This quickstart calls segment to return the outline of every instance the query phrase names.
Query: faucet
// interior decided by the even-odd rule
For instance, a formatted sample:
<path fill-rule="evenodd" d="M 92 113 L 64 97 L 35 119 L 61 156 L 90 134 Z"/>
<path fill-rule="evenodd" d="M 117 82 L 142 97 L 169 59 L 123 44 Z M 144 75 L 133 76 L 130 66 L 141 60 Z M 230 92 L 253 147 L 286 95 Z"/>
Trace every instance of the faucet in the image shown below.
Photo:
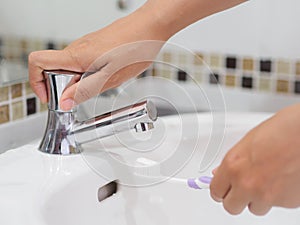
<path fill-rule="evenodd" d="M 141 132 L 149 130 L 153 128 L 153 124 L 157 118 L 157 111 L 155 106 L 151 101 L 147 100 L 96 116 L 93 118 L 81 121 L 76 117 L 76 107 L 69 111 L 64 111 L 60 108 L 59 103 L 61 97 L 65 89 L 80 80 L 82 74 L 68 71 L 44 71 L 44 76 L 46 84 L 48 99 L 48 120 L 44 136 L 40 144 L 39 149 L 42 152 L 53 154 L 68 155 L 82 153 L 82 144 L 93 141 L 97 139 L 107 137 L 117 133 L 133 129 L 137 132 Z"/>

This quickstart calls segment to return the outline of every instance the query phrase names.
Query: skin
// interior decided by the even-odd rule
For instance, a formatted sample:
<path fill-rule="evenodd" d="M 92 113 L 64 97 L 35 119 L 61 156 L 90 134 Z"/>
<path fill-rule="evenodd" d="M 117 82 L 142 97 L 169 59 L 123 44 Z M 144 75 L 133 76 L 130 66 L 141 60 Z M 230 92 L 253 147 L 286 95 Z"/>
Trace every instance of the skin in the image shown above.
<path fill-rule="evenodd" d="M 229 151 L 224 158 L 221 164 L 214 172 L 214 177 L 210 187 L 212 199 L 223 203 L 225 209 L 232 214 L 240 214 L 246 206 L 253 214 L 260 215 L 264 215 L 270 210 L 272 206 L 278 206 L 290 208 L 300 207 L 300 140 L 299 136 L 300 128 L 300 103 L 286 108 L 278 112 L 272 117 L 259 125 L 252 130 Z"/>
<path fill-rule="evenodd" d="M 82 102 L 101 92 L 119 85 L 125 81 L 139 74 L 147 68 L 164 42 L 168 40 L 171 36 L 187 26 L 207 16 L 234 6 L 244 1 L 242 0 L 236 0 L 218 1 L 212 4 L 210 0 L 189 0 L 189 4 L 186 4 L 186 0 L 148 0 L 143 6 L 131 14 L 114 22 L 110 25 L 95 32 L 86 35 L 72 43 L 64 49 L 60 51 L 51 50 L 34 52 L 29 55 L 29 75 L 31 87 L 43 103 L 47 102 L 47 97 L 42 70 L 68 70 L 78 72 L 93 71 L 94 68 L 101 69 L 96 75 L 71 87 L 65 91 L 61 99 L 60 107 L 65 110 L 70 110 L 73 106 Z M 146 47 L 138 43 L 148 40 L 155 40 L 159 42 L 146 43 Z M 142 57 L 138 57 L 140 52 L 148 53 L 150 49 L 155 49 L 149 52 L 146 58 Z M 130 55 L 136 55 L 138 56 L 131 60 L 126 59 Z M 137 43 L 134 47 L 131 43 Z M 126 54 L 128 50 L 132 54 Z"/>
<path fill-rule="evenodd" d="M 165 42 L 174 34 L 191 24 L 207 16 L 232 7 L 245 1 L 242 0 L 213 1 L 209 0 L 148 0 L 143 6 L 131 14 L 116 21 L 107 27 L 86 35 L 72 43 L 63 50 L 50 50 L 33 52 L 29 56 L 29 73 L 30 83 L 34 91 L 44 103 L 48 101 L 44 83 L 43 70 L 67 70 L 79 72 L 92 71 L 100 71 L 69 87 L 63 94 L 60 104 L 61 108 L 67 111 L 76 105 L 106 90 L 117 86 L 129 79 L 139 74 L 147 68 Z M 212 198 L 223 203 L 225 209 L 232 214 L 238 214 L 248 207 L 251 212 L 257 215 L 262 215 L 268 212 L 272 206 L 279 206 L 291 208 L 300 206 L 300 137 L 300 104 L 285 109 L 252 130 L 238 143 L 231 149 L 215 172 L 210 188 Z"/>

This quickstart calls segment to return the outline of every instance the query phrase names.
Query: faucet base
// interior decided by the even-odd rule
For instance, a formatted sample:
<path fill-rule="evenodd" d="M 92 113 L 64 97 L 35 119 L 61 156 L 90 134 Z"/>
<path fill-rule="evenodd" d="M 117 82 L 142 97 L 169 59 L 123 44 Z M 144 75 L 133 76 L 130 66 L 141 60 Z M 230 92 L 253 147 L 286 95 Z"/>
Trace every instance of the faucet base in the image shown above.
<path fill-rule="evenodd" d="M 55 154 L 67 155 L 81 153 L 81 149 L 80 145 L 76 144 L 75 140 L 73 135 L 68 135 L 72 127 L 74 119 L 74 115 L 73 112 L 63 112 L 48 110 L 48 120 L 46 130 L 44 136 L 40 145 L 39 150 L 46 153 Z"/>

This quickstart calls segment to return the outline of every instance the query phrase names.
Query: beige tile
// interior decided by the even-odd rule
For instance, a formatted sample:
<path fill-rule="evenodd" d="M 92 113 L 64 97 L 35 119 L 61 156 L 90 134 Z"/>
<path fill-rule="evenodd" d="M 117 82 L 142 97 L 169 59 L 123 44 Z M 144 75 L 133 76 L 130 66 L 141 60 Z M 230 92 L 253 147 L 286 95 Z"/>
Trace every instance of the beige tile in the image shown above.
<path fill-rule="evenodd" d="M 220 67 L 221 63 L 221 57 L 218 55 L 212 55 L 211 54 L 210 59 L 209 65 L 212 67 Z"/>
<path fill-rule="evenodd" d="M 15 120 L 20 119 L 24 117 L 23 108 L 23 102 L 21 101 L 13 103 L 12 104 L 12 119 Z"/>
<path fill-rule="evenodd" d="M 202 83 L 204 78 L 203 77 L 203 73 L 200 71 L 195 71 L 193 75 L 194 81 L 197 83 Z"/>
<path fill-rule="evenodd" d="M 187 55 L 186 55 L 182 53 L 178 55 L 178 61 L 182 66 L 182 64 L 186 64 L 187 60 Z"/>
<path fill-rule="evenodd" d="M 242 64 L 243 62 L 243 70 L 252 71 L 254 70 L 254 60 L 251 58 L 244 58 Z"/>
<path fill-rule="evenodd" d="M 0 102 L 7 101 L 8 99 L 8 95 L 9 91 L 8 93 L 8 87 L 0 87 Z"/>
<path fill-rule="evenodd" d="M 9 106 L 7 105 L 2 105 L 4 106 L 0 106 L 0 124 L 3 123 L 9 122 L 10 118 L 9 120 Z"/>
<path fill-rule="evenodd" d="M 11 94 L 12 98 L 17 98 L 22 96 L 22 84 L 14 84 L 16 85 L 12 85 L 11 88 Z"/>
<path fill-rule="evenodd" d="M 162 56 L 163 62 L 171 62 L 172 61 L 172 57 L 171 53 L 167 52 L 164 52 Z"/>
<path fill-rule="evenodd" d="M 31 87 L 29 82 L 27 82 L 26 81 L 25 86 L 26 95 L 34 93 L 33 92 L 33 91 Z"/>
<path fill-rule="evenodd" d="M 289 74 L 290 72 L 290 62 L 286 60 L 278 60 L 277 65 L 277 73 L 282 74 Z"/>
<path fill-rule="evenodd" d="M 271 80 L 268 78 L 260 78 L 259 81 L 259 85 L 258 87 L 260 91 L 272 92 L 271 91 Z"/>
<path fill-rule="evenodd" d="M 161 76 L 167 79 L 171 79 L 171 71 L 167 70 L 162 70 L 161 72 Z"/>
<path fill-rule="evenodd" d="M 286 80 L 277 80 L 276 85 L 276 91 L 280 93 L 288 93 L 289 91 L 289 82 Z"/>
<path fill-rule="evenodd" d="M 236 77 L 233 75 L 226 75 L 225 80 L 225 85 L 229 87 L 235 87 L 236 85 Z"/>

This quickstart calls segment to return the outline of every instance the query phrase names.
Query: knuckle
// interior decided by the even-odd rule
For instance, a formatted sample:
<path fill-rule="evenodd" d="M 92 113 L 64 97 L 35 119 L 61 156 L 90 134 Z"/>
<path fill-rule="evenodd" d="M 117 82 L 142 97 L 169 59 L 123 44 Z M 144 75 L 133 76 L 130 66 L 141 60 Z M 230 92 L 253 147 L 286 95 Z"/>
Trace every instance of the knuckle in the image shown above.
<path fill-rule="evenodd" d="M 28 56 L 28 63 L 31 64 L 35 63 L 39 58 L 40 54 L 40 52 L 38 51 L 34 51 L 36 52 L 31 52 Z"/>
<path fill-rule="evenodd" d="M 240 170 L 239 165 L 239 158 L 240 158 L 238 154 L 234 153 L 231 153 L 229 154 L 225 157 L 224 162 L 223 162 L 229 173 L 230 174 L 233 176 L 237 175 L 238 174 Z"/>

